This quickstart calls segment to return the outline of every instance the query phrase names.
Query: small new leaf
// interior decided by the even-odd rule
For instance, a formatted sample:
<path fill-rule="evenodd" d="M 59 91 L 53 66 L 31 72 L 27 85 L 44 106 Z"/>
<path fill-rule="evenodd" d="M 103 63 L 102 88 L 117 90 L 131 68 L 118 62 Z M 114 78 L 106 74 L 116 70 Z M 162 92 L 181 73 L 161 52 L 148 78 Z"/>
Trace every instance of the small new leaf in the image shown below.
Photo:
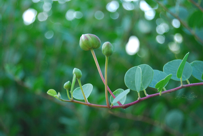
<path fill-rule="evenodd" d="M 48 95 L 55 97 L 57 94 L 57 92 L 53 89 L 49 89 L 47 92 Z"/>
<path fill-rule="evenodd" d="M 155 87 L 157 88 L 160 93 L 161 96 L 162 89 L 167 85 L 167 84 L 171 78 L 172 76 L 172 74 L 170 74 L 163 79 L 157 83 Z"/>
<path fill-rule="evenodd" d="M 118 95 L 113 101 L 112 104 L 114 104 L 121 100 L 121 99 L 127 95 L 130 91 L 130 89 L 128 89 Z"/>
<path fill-rule="evenodd" d="M 189 51 L 184 57 L 181 63 L 178 68 L 177 72 L 177 76 L 178 78 L 182 78 L 183 71 L 188 57 L 189 53 Z"/>

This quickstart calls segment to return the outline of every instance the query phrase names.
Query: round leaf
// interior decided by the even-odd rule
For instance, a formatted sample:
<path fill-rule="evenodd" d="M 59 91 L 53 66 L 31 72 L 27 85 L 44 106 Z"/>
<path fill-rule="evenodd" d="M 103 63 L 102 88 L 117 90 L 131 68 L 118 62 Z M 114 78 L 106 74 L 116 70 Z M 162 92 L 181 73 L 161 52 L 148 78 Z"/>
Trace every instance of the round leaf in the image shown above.
<path fill-rule="evenodd" d="M 115 90 L 113 93 L 115 96 L 116 98 L 120 93 L 124 92 L 124 90 L 119 88 L 120 89 Z M 124 96 L 120 101 L 121 104 L 124 104 L 126 100 L 126 96 Z M 110 102 L 112 103 L 114 99 L 111 95 L 110 98 Z M 114 106 L 115 104 L 115 106 L 119 104 L 115 103 Z"/>
<path fill-rule="evenodd" d="M 172 74 L 171 80 L 172 79 L 178 81 L 180 81 L 179 77 L 178 79 L 177 76 L 177 71 L 179 67 L 181 62 L 183 61 L 179 59 L 175 60 L 169 62 L 164 65 L 163 70 L 167 75 Z M 186 62 L 185 65 L 182 75 L 182 81 L 184 81 L 188 79 L 189 79 L 192 74 L 192 68 L 190 64 L 191 63 Z"/>
<path fill-rule="evenodd" d="M 143 65 L 136 66 L 131 68 L 127 71 L 125 75 L 124 80 L 125 83 L 128 88 L 134 91 L 138 91 L 138 92 L 147 88 L 151 82 L 153 78 L 153 74 L 154 74 L 153 70 L 150 66 L 146 64 L 141 64 Z M 140 67 L 142 72 L 141 75 L 142 75 L 141 79 L 139 76 L 135 76 L 140 74 L 137 73 L 137 69 L 138 70 L 140 71 L 138 67 Z M 141 81 L 141 88 L 139 90 L 137 89 L 140 84 L 140 82 L 136 82 L 140 79 Z"/>
<path fill-rule="evenodd" d="M 49 89 L 47 92 L 48 95 L 55 97 L 57 94 L 57 92 L 53 89 Z"/>
<path fill-rule="evenodd" d="M 193 61 L 191 64 L 191 65 L 193 69 L 192 75 L 197 79 L 201 81 L 203 81 L 203 77 L 202 79 L 203 73 L 203 61 Z"/>
<path fill-rule="evenodd" d="M 82 86 L 84 93 L 87 99 L 89 97 L 93 89 L 93 85 L 89 83 L 87 84 L 86 84 Z M 81 90 L 80 87 L 77 87 L 73 92 L 73 97 L 76 99 L 80 100 L 84 100 L 84 98 Z"/>
<path fill-rule="evenodd" d="M 161 80 L 163 79 L 168 75 L 162 71 L 156 70 L 152 70 L 154 71 L 154 75 L 152 81 L 149 86 L 149 87 L 156 88 L 155 85 Z"/>
<path fill-rule="evenodd" d="M 112 104 L 115 104 L 116 103 L 125 97 L 126 97 L 126 96 L 130 91 L 130 89 L 128 89 L 118 95 L 113 101 Z"/>

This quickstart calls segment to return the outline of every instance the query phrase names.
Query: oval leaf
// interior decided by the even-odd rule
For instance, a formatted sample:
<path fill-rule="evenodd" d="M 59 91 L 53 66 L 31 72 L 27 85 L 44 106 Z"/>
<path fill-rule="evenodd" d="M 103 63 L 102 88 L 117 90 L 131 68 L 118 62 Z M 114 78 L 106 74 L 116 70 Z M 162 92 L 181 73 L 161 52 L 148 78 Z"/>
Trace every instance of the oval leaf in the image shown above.
<path fill-rule="evenodd" d="M 156 70 L 152 70 L 154 71 L 154 75 L 152 81 L 149 86 L 149 87 L 156 88 L 155 85 L 161 80 L 163 79 L 168 75 L 162 71 Z"/>
<path fill-rule="evenodd" d="M 178 78 L 182 78 L 183 71 L 188 57 L 189 55 L 189 51 L 184 57 L 178 68 L 177 72 L 177 76 Z"/>
<path fill-rule="evenodd" d="M 119 88 L 120 89 L 115 90 L 113 93 L 115 96 L 116 98 L 120 93 L 124 92 L 124 90 Z M 126 100 L 126 96 L 124 96 L 120 101 L 121 104 L 124 104 Z M 110 98 L 110 102 L 112 103 L 114 99 L 111 95 Z M 115 103 L 114 106 L 115 104 L 115 106 L 119 104 Z"/>
<path fill-rule="evenodd" d="M 138 91 L 138 92 L 147 88 L 151 82 L 153 78 L 153 70 L 150 66 L 146 64 L 141 64 L 143 65 L 136 66 L 131 68 L 127 71 L 125 75 L 124 80 L 125 83 L 128 88 L 134 91 Z M 142 72 L 141 76 L 143 77 L 139 78 L 140 75 L 138 74 L 140 70 L 139 69 L 138 67 L 140 67 Z M 139 89 L 140 84 L 141 84 L 141 88 Z M 138 81 L 141 80 L 141 82 Z"/>
<path fill-rule="evenodd" d="M 169 74 L 173 74 L 172 75 L 171 79 L 178 81 L 180 81 L 180 80 L 177 76 L 177 71 L 181 62 L 183 61 L 179 59 L 175 60 L 169 62 L 164 65 L 163 70 L 165 73 L 169 75 Z M 186 62 L 182 75 L 182 81 L 184 81 L 190 78 L 190 77 L 192 73 L 192 68 L 190 64 L 191 63 Z"/>
<path fill-rule="evenodd" d="M 89 83 L 87 84 L 86 84 L 82 86 L 84 93 L 87 99 L 89 97 L 93 89 L 93 85 Z M 78 88 L 74 89 L 73 93 L 73 97 L 76 99 L 80 100 L 84 100 L 84 98 L 81 90 L 80 87 L 76 87 Z"/>
<path fill-rule="evenodd" d="M 130 91 L 130 89 L 128 89 L 118 95 L 113 101 L 112 104 L 116 105 L 114 104 L 116 103 L 125 97 L 126 97 L 126 96 Z"/>
<path fill-rule="evenodd" d="M 167 85 L 172 76 L 172 74 L 170 74 L 167 76 L 162 80 L 157 83 L 155 87 L 160 91 L 161 90 Z"/>
<path fill-rule="evenodd" d="M 47 92 L 48 95 L 55 97 L 57 94 L 57 92 L 53 89 L 49 89 Z"/>
<path fill-rule="evenodd" d="M 191 64 L 191 65 L 193 69 L 192 75 L 197 79 L 201 81 L 203 81 L 203 61 L 193 61 Z"/>

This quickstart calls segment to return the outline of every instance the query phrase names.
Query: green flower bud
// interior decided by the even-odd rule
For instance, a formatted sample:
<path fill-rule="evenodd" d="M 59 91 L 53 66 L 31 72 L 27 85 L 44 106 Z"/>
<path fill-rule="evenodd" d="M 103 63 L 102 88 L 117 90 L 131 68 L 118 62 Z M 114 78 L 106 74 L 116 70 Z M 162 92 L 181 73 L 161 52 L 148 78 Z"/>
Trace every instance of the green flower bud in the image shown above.
<path fill-rule="evenodd" d="M 64 83 L 64 87 L 63 85 L 64 89 L 66 89 L 67 90 L 71 88 L 71 82 L 70 81 L 66 81 L 68 82 Z"/>
<path fill-rule="evenodd" d="M 81 48 L 84 50 L 89 51 L 87 50 L 95 49 L 100 47 L 101 43 L 100 39 L 95 35 L 93 34 L 83 34 L 80 38 L 80 43 L 79 43 Z"/>
<path fill-rule="evenodd" d="M 105 42 L 102 46 L 102 52 L 105 56 L 109 57 L 108 56 L 112 55 L 113 51 L 113 47 L 111 43 L 109 42 Z"/>
<path fill-rule="evenodd" d="M 76 68 L 73 69 L 73 74 L 75 74 L 77 79 L 80 79 L 82 77 L 82 73 L 80 69 Z"/>

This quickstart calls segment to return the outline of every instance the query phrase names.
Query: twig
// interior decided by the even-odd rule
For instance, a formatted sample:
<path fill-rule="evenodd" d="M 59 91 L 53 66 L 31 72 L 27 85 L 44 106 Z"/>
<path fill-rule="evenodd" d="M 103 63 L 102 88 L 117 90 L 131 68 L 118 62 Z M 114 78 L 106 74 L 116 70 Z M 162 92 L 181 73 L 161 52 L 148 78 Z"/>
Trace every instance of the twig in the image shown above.
<path fill-rule="evenodd" d="M 116 106 L 112 106 L 111 109 L 122 108 L 127 108 L 144 100 L 148 99 L 152 97 L 159 96 L 159 93 L 154 93 L 156 94 L 152 94 L 145 97 L 141 98 L 140 99 L 130 103 L 122 105 Z M 168 90 L 162 92 L 162 96 L 164 94 L 173 92 L 179 90 L 183 88 L 185 88 L 193 86 L 202 86 L 203 84 L 203 82 L 199 82 L 201 83 L 194 83 L 181 86 Z M 68 102 L 78 103 L 84 105 L 86 105 L 90 107 L 106 108 L 108 108 L 107 105 L 101 105 L 89 103 L 85 103 L 80 101 L 72 100 L 67 100 L 61 99 L 61 101 Z"/>
<path fill-rule="evenodd" d="M 163 8 L 174 17 L 178 19 L 181 24 L 186 28 L 187 28 L 187 30 L 200 42 L 203 46 L 203 40 L 198 36 L 196 34 L 186 23 L 181 20 L 178 16 L 174 14 L 170 11 L 169 10 L 168 8 L 167 8 L 162 4 L 156 0 L 155 1 Z"/>
<path fill-rule="evenodd" d="M 198 4 L 192 0 L 189 0 L 190 2 L 194 4 L 197 8 L 203 12 L 203 8 Z"/>
<path fill-rule="evenodd" d="M 183 135 L 179 133 L 181 132 L 178 132 L 170 128 L 164 124 L 161 123 L 155 120 L 153 120 L 149 118 L 142 116 L 138 115 L 140 116 L 134 116 L 130 114 L 124 114 L 119 112 L 119 113 L 114 112 L 110 111 L 108 112 L 113 115 L 118 117 L 132 120 L 136 121 L 140 121 L 145 122 L 152 125 L 160 127 L 161 129 L 173 135 L 180 136 L 181 136 Z"/>

